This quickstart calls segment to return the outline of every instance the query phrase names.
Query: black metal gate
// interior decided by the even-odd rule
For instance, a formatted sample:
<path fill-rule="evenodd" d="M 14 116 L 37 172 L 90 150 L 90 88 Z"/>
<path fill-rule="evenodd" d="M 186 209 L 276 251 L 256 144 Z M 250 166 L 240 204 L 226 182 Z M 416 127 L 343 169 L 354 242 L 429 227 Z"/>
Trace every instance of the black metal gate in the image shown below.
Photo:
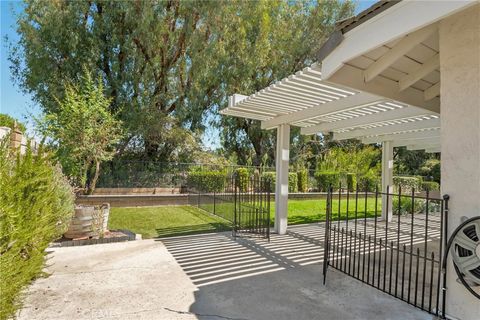
<path fill-rule="evenodd" d="M 200 178 L 188 186 L 188 203 L 210 213 L 220 217 L 230 222 L 232 227 L 232 233 L 234 237 L 243 236 L 258 236 L 262 238 L 270 239 L 270 192 L 273 187 L 271 180 L 258 177 L 243 177 L 236 174 L 228 177 L 224 182 L 222 178 L 217 178 L 221 183 L 212 184 L 212 181 L 207 178 Z"/>
<path fill-rule="evenodd" d="M 270 240 L 270 190 L 272 186 L 271 181 L 267 179 L 254 178 L 246 179 L 236 179 L 233 230 L 233 237 L 245 235 L 258 236 Z"/>
<path fill-rule="evenodd" d="M 445 288 L 441 287 L 443 250 L 446 241 L 445 232 L 445 224 L 448 205 L 448 196 L 443 199 L 431 197 L 428 192 L 418 193 L 412 190 L 404 194 L 399 189 L 395 194 L 387 187 L 387 192 L 371 191 L 353 191 L 342 188 L 334 191 L 332 187 L 328 193 L 325 232 L 324 283 L 329 265 L 330 266 L 380 290 L 432 314 L 444 317 L 445 311 L 440 296 L 445 294 Z M 382 212 L 391 212 L 391 220 L 382 217 Z"/>

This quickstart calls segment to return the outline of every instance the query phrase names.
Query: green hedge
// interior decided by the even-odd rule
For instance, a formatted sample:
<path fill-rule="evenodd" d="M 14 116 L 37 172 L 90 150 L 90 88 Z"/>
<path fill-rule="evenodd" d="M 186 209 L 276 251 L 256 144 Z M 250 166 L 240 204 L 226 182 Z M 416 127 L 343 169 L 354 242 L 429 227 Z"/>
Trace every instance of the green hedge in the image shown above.
<path fill-rule="evenodd" d="M 440 189 L 440 184 L 434 181 L 424 181 L 421 183 L 421 187 L 423 191 L 439 191 Z"/>
<path fill-rule="evenodd" d="M 73 191 L 60 169 L 53 164 L 51 157 L 40 150 L 35 156 L 28 148 L 25 155 L 21 156 L 10 150 L 8 146 L 8 139 L 4 139 L 0 144 L 0 274 L 0 319 L 6 319 L 13 316 L 21 304 L 21 292 L 32 280 L 41 275 L 45 260 L 45 250 L 50 242 L 60 237 L 66 230 L 74 209 L 74 196 Z"/>
<path fill-rule="evenodd" d="M 399 208 L 399 201 L 398 197 L 393 196 L 392 207 L 393 214 L 397 215 L 400 213 L 401 215 L 408 214 L 412 212 L 412 197 L 401 197 L 400 204 Z M 414 199 L 414 208 L 413 213 L 416 214 L 421 213 L 425 213 L 427 209 L 427 203 L 425 199 Z M 430 200 L 428 204 L 428 209 L 429 213 L 436 213 L 440 212 L 441 208 L 441 202 L 434 200 Z"/>
<path fill-rule="evenodd" d="M 221 192 L 224 190 L 226 181 L 226 172 L 222 171 L 194 171 L 188 173 L 187 181 L 189 188 L 194 188 L 202 192 Z"/>
<path fill-rule="evenodd" d="M 412 212 L 412 199 L 409 197 L 401 197 L 399 206 L 399 197 L 397 197 L 393 196 L 392 207 L 392 211 L 394 215 L 398 215 L 398 214 L 402 215 L 407 214 Z M 414 202 L 414 213 L 418 213 L 423 211 L 424 209 L 424 201 L 420 199 L 415 199 Z"/>
<path fill-rule="evenodd" d="M 369 174 L 371 175 L 366 175 L 358 179 L 358 186 L 359 190 L 363 191 L 367 191 L 371 192 L 375 191 L 376 188 L 381 182 L 379 177 L 373 174 Z"/>
<path fill-rule="evenodd" d="M 262 180 L 264 180 L 265 186 L 264 190 L 262 190 L 266 192 L 268 191 L 273 193 L 274 191 L 275 193 L 276 174 L 275 172 L 263 172 L 261 175 Z"/>
<path fill-rule="evenodd" d="M 352 173 L 347 173 L 345 176 L 345 182 L 343 183 L 342 184 L 348 187 L 348 190 L 351 191 L 355 190 L 357 182 L 356 175 Z"/>
<path fill-rule="evenodd" d="M 295 172 L 290 172 L 288 176 L 288 186 L 289 192 L 294 193 L 298 192 L 298 184 L 297 173 Z"/>
<path fill-rule="evenodd" d="M 318 190 L 322 192 L 326 192 L 330 186 L 334 188 L 338 188 L 340 184 L 340 177 L 341 177 L 340 173 L 336 172 L 317 172 L 316 171 L 315 176 L 317 183 Z"/>
<path fill-rule="evenodd" d="M 412 188 L 413 189 L 420 191 L 421 190 L 422 178 L 417 176 L 413 177 L 394 176 L 393 179 L 393 183 L 394 185 L 397 189 L 401 187 L 402 193 L 407 192 L 411 192 Z"/>
<path fill-rule="evenodd" d="M 266 181 L 266 186 L 263 191 L 266 191 L 275 192 L 276 174 L 275 172 L 264 172 L 260 177 Z M 297 173 L 295 172 L 290 172 L 288 176 L 288 184 L 289 192 L 293 193 L 298 192 L 298 186 Z"/>
<path fill-rule="evenodd" d="M 308 190 L 308 171 L 304 169 L 297 172 L 298 190 L 300 192 L 307 192 Z"/>
<path fill-rule="evenodd" d="M 235 171 L 235 175 L 237 184 L 239 188 L 240 192 L 246 192 L 248 187 L 249 177 L 249 173 L 248 169 L 244 168 L 237 168 Z"/>

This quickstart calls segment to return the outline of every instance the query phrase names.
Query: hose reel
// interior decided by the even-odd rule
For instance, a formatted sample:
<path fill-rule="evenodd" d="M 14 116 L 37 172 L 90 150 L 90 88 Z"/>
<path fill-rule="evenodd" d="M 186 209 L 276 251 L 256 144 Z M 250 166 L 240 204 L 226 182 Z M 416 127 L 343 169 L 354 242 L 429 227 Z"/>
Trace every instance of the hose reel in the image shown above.
<path fill-rule="evenodd" d="M 466 288 L 472 294 L 480 300 L 480 215 L 466 220 L 457 227 L 448 241 L 446 253 L 450 252 L 452 256 L 454 267 L 458 277 L 458 279 Z"/>

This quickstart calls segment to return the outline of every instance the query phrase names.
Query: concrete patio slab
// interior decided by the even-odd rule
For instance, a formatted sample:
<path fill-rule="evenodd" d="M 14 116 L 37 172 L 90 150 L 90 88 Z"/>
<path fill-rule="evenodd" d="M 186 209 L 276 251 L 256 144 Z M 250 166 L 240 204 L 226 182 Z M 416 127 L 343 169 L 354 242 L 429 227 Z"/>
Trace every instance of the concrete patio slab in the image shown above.
<path fill-rule="evenodd" d="M 28 291 L 24 309 L 19 312 L 19 319 L 213 319 L 276 319 L 402 319 L 432 319 L 431 315 L 335 271 L 329 271 L 326 285 L 322 285 L 322 249 L 290 235 L 280 236 L 274 235 L 270 243 L 263 240 L 246 239 L 234 240 L 224 233 L 203 235 L 87 246 L 52 249 L 47 270 L 51 276 L 37 280 Z"/>

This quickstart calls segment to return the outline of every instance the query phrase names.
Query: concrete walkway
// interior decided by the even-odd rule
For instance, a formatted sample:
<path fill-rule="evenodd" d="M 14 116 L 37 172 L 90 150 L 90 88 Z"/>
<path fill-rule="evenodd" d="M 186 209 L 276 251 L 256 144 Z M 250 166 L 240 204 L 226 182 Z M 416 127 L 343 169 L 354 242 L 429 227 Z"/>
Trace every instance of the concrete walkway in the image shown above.
<path fill-rule="evenodd" d="M 273 236 L 271 241 L 242 239 L 234 242 L 227 234 L 209 234 L 159 240 L 145 240 L 131 242 L 53 249 L 47 270 L 51 277 L 37 280 L 29 289 L 24 308 L 19 314 L 19 319 L 234 319 L 294 319 L 298 320 L 309 319 L 433 319 L 430 315 L 333 270 L 329 271 L 326 287 L 322 283 L 322 266 L 323 248 L 293 235 Z"/>

